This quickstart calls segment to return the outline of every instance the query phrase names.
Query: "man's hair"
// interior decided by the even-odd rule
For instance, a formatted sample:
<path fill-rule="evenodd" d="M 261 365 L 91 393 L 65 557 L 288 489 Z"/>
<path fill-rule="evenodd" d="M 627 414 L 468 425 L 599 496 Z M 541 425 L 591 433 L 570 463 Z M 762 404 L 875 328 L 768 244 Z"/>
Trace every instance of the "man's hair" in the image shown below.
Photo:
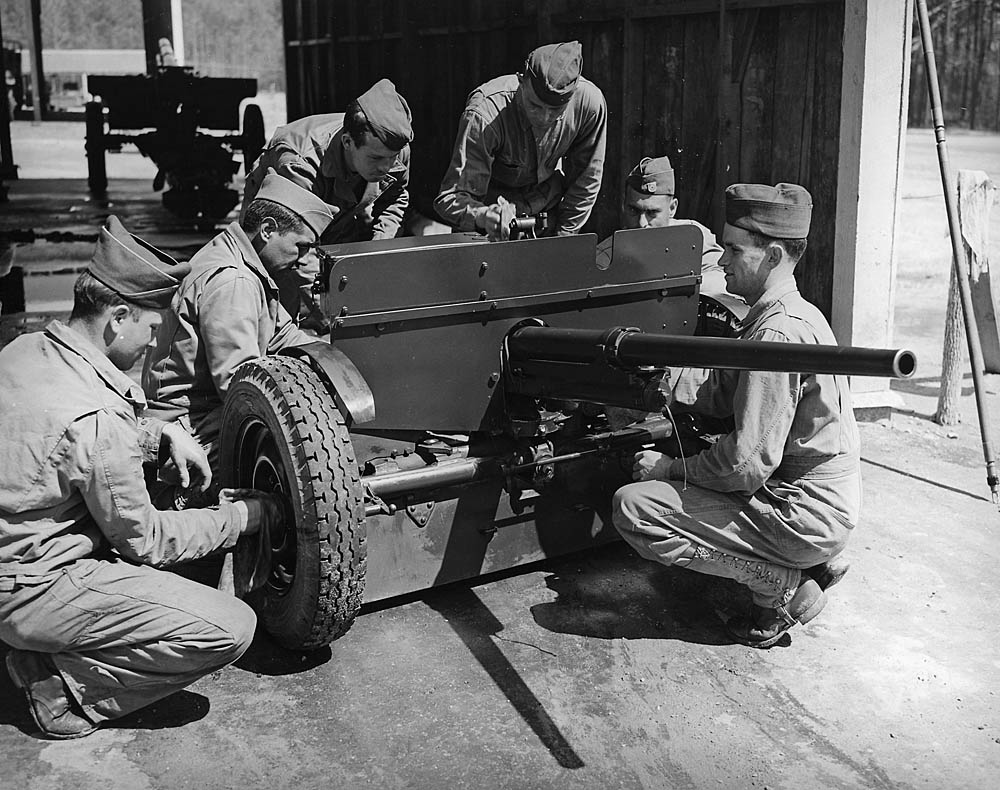
<path fill-rule="evenodd" d="M 132 309 L 136 309 L 127 300 L 92 276 L 88 271 L 84 271 L 77 279 L 74 285 L 74 300 L 70 320 L 89 320 L 98 317 L 107 309 L 121 305 L 125 305 Z"/>
<path fill-rule="evenodd" d="M 783 248 L 793 263 L 798 263 L 807 248 L 807 239 L 786 239 L 771 237 L 755 231 L 747 231 L 749 234 L 754 245 L 760 248 L 766 247 L 769 243 L 774 242 L 779 243 Z"/>
<path fill-rule="evenodd" d="M 350 136 L 356 147 L 361 147 L 365 145 L 366 141 L 366 135 L 370 135 L 374 136 L 374 132 L 369 124 L 366 116 L 357 100 L 353 100 L 347 106 L 344 119 L 344 128 Z"/>
<path fill-rule="evenodd" d="M 248 236 L 252 236 L 257 233 L 263 220 L 268 216 L 276 222 L 278 234 L 283 234 L 289 232 L 302 232 L 306 226 L 305 221 L 297 214 L 281 204 L 265 199 L 253 199 L 240 223 L 241 227 Z"/>

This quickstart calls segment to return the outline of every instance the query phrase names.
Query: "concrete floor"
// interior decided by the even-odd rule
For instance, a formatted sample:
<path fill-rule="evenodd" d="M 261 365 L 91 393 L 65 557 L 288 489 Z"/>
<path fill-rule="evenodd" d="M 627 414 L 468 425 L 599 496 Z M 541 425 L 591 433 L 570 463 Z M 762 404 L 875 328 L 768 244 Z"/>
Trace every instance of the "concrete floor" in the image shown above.
<path fill-rule="evenodd" d="M 747 603 L 742 589 L 727 582 L 644 563 L 622 545 L 566 558 L 473 585 L 461 585 L 364 611 L 348 634 L 326 650 L 304 655 L 283 652 L 261 635 L 241 662 L 80 742 L 47 742 L 36 739 L 21 698 L 0 671 L 0 788 L 130 790 L 144 788 L 789 788 L 990 788 L 1000 786 L 1000 622 L 994 569 L 1000 564 L 1000 516 L 988 497 L 969 378 L 962 397 L 963 424 L 947 428 L 931 423 L 939 376 L 940 333 L 908 331 L 897 342 L 915 347 L 921 362 L 918 378 L 894 385 L 907 405 L 888 422 L 863 424 L 864 518 L 847 551 L 853 567 L 820 617 L 766 652 L 730 643 L 721 620 Z M 923 307 L 917 285 L 900 284 L 898 322 L 905 328 Z M 987 376 L 987 396 L 994 416 L 1000 408 L 997 376 Z"/>

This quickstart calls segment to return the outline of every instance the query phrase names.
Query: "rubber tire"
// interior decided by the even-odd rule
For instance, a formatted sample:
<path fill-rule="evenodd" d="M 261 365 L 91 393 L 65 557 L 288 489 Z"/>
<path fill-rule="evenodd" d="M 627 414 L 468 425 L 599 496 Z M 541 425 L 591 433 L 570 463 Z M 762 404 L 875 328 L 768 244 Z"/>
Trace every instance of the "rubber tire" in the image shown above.
<path fill-rule="evenodd" d="M 259 105 L 251 103 L 244 106 L 242 125 L 242 146 L 244 173 L 248 175 L 251 171 L 257 159 L 264 150 L 265 142 L 265 130 L 262 112 Z"/>
<path fill-rule="evenodd" d="M 241 365 L 232 379 L 224 407 L 220 440 L 220 469 L 224 487 L 249 487 L 255 473 L 242 445 L 253 433 L 266 429 L 274 440 L 285 474 L 285 489 L 295 514 L 294 575 L 288 589 L 279 589 L 270 579 L 265 586 L 246 597 L 266 631 L 284 647 L 295 650 L 320 649 L 348 631 L 361 606 L 367 563 L 365 516 L 360 475 L 346 423 L 327 388 L 305 360 L 288 357 L 268 357 Z"/>

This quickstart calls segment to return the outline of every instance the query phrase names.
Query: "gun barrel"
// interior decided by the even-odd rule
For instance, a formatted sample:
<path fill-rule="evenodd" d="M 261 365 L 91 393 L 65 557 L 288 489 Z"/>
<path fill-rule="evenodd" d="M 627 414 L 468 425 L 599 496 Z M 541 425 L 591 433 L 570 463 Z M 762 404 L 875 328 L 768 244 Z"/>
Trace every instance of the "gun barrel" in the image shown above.
<path fill-rule="evenodd" d="M 646 333 L 621 327 L 608 330 L 563 329 L 528 325 L 515 328 L 507 338 L 507 347 L 512 361 L 529 360 L 587 363 L 603 360 L 627 367 L 649 366 L 660 367 L 694 367 L 757 371 L 784 371 L 808 374 L 825 374 L 905 378 L 912 376 L 916 368 L 915 354 L 910 350 L 772 342 Z"/>

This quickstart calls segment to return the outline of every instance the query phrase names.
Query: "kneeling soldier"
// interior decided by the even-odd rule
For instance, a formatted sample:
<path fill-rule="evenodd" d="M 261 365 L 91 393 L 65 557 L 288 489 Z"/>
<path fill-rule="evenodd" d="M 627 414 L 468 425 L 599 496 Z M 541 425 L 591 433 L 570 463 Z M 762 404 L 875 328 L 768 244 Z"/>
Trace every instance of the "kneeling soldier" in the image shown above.
<path fill-rule="evenodd" d="M 0 560 L 0 638 L 12 648 L 5 659 L 13 682 L 26 693 L 33 718 L 47 737 L 62 739 L 86 736 L 103 723 L 154 702 L 237 660 L 249 645 L 255 630 L 255 613 L 242 601 L 160 569 L 233 546 L 241 535 L 268 528 L 280 516 L 280 507 L 268 495 L 232 491 L 218 508 L 161 513 L 152 506 L 143 481 L 142 462 L 170 456 L 186 482 L 194 477 L 206 488 L 212 478 L 203 450 L 178 426 L 143 417 L 144 394 L 126 374 L 145 351 L 186 268 L 128 233 L 114 216 L 100 234 L 92 262 L 75 284 L 73 312 L 67 324 L 54 320 L 45 331 L 18 337 L 0 352 Z"/>

